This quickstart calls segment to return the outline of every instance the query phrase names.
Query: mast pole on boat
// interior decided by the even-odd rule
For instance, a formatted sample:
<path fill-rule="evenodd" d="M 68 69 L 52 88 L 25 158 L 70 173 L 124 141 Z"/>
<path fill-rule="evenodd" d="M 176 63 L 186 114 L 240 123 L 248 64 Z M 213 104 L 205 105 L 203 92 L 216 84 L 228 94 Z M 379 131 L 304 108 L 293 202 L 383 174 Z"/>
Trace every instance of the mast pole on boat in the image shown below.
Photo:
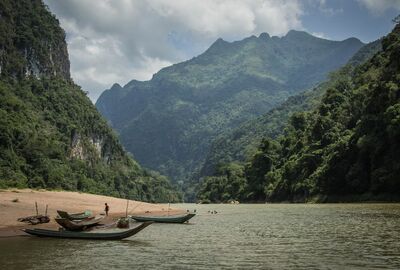
<path fill-rule="evenodd" d="M 127 199 L 126 212 L 126 219 L 128 216 L 128 209 L 129 203 L 129 199 Z"/>
<path fill-rule="evenodd" d="M 168 196 L 169 198 L 168 205 L 168 209 L 167 214 L 169 217 L 170 203 L 170 195 Z"/>

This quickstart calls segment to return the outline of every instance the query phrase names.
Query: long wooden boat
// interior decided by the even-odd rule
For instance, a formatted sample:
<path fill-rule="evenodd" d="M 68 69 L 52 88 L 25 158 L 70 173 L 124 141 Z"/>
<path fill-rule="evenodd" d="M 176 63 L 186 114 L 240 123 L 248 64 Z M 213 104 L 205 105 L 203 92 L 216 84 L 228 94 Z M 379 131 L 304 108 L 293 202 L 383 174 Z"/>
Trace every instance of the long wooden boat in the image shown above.
<path fill-rule="evenodd" d="M 91 216 L 92 214 L 92 212 L 90 211 L 85 211 L 85 212 L 69 214 L 68 212 L 60 210 L 57 210 L 58 215 L 62 218 L 68 219 L 71 220 L 82 220 L 87 218 Z"/>
<path fill-rule="evenodd" d="M 36 236 L 43 237 L 63 238 L 80 239 L 103 240 L 118 240 L 130 237 L 136 234 L 154 222 L 145 222 L 140 225 L 134 228 L 126 230 L 121 231 L 105 232 L 98 232 L 94 231 L 88 232 L 79 232 L 63 230 L 59 231 L 52 230 L 38 229 L 21 229 L 26 233 Z"/>
<path fill-rule="evenodd" d="M 80 221 L 76 220 L 75 221 L 64 218 L 55 218 L 56 222 L 63 227 L 68 230 L 75 231 L 80 231 L 97 224 L 104 218 L 103 216 L 100 216 L 96 217 L 90 217 L 86 219 Z"/>
<path fill-rule="evenodd" d="M 187 221 L 196 215 L 197 214 L 190 213 L 189 214 L 183 215 L 162 216 L 131 216 L 131 218 L 135 220 L 140 222 L 151 221 L 159 223 L 183 223 Z"/>

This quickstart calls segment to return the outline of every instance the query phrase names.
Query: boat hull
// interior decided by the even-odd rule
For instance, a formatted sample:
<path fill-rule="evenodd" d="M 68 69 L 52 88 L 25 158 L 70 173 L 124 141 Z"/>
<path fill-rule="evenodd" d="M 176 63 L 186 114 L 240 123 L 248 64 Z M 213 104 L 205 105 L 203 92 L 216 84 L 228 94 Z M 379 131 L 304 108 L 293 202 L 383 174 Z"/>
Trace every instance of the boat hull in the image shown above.
<path fill-rule="evenodd" d="M 104 217 L 92 217 L 94 218 L 89 218 L 84 220 L 78 221 L 72 221 L 68 219 L 62 218 L 55 218 L 55 221 L 60 225 L 66 229 L 68 230 L 77 231 L 83 230 L 86 228 L 97 225 Z"/>
<path fill-rule="evenodd" d="M 86 211 L 81 213 L 69 214 L 68 212 L 60 210 L 57 210 L 58 215 L 62 218 L 65 218 L 71 220 L 82 220 L 87 218 L 91 216 L 92 214 L 92 212 L 90 211 Z"/>
<path fill-rule="evenodd" d="M 132 229 L 121 231 L 123 232 L 97 232 L 99 233 L 93 232 L 84 232 L 64 231 L 60 231 L 40 229 L 23 229 L 22 231 L 31 235 L 42 237 L 62 238 L 75 239 L 99 240 L 119 240 L 127 238 L 132 236 L 136 234 L 154 222 L 144 222 L 144 223 Z"/>
<path fill-rule="evenodd" d="M 186 214 L 188 215 L 178 216 L 131 216 L 131 218 L 137 221 L 142 222 L 150 221 L 160 223 L 182 223 L 186 222 L 196 215 L 197 214 Z"/>

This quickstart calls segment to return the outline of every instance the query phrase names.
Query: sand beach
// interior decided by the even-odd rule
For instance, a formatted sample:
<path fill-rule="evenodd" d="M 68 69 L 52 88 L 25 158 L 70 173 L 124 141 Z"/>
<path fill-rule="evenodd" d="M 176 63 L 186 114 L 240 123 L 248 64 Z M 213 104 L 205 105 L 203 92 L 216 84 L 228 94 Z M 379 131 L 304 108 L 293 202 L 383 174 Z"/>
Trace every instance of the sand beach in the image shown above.
<path fill-rule="evenodd" d="M 126 212 L 127 200 L 119 198 L 76 192 L 35 190 L 27 189 L 10 189 L 8 190 L 0 190 L 0 237 L 8 237 L 20 235 L 25 235 L 20 229 L 27 228 L 37 228 L 56 229 L 60 226 L 53 220 L 57 215 L 57 210 L 64 210 L 72 213 L 77 212 L 82 212 L 86 210 L 91 210 L 94 215 L 104 214 L 104 204 L 107 203 L 110 207 L 109 216 L 104 219 L 103 223 L 111 223 L 120 217 L 125 216 Z M 142 215 L 167 215 L 184 213 L 187 210 L 179 209 L 168 209 L 168 204 L 154 204 L 130 200 L 128 208 L 128 214 Z M 31 216 L 36 214 L 35 203 L 37 201 L 39 214 L 45 214 L 46 204 L 48 207 L 47 213 L 50 217 L 51 221 L 45 224 L 33 225 L 18 222 L 17 219 L 21 217 Z"/>

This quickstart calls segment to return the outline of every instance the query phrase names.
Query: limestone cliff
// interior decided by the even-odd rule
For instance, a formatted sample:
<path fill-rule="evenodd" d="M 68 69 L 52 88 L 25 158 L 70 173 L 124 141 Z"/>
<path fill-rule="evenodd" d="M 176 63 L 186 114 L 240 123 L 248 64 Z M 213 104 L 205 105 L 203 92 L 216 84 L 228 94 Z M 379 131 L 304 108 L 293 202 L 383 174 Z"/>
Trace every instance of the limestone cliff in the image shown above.
<path fill-rule="evenodd" d="M 178 200 L 178 193 L 174 191 L 167 178 L 141 168 L 132 158 L 127 155 L 114 133 L 79 86 L 75 85 L 70 77 L 68 54 L 64 31 L 57 20 L 40 0 L 1 0 L 0 5 L 0 188 L 9 187 L 24 187 L 74 190 L 111 195 L 149 201 L 161 201 Z"/>

